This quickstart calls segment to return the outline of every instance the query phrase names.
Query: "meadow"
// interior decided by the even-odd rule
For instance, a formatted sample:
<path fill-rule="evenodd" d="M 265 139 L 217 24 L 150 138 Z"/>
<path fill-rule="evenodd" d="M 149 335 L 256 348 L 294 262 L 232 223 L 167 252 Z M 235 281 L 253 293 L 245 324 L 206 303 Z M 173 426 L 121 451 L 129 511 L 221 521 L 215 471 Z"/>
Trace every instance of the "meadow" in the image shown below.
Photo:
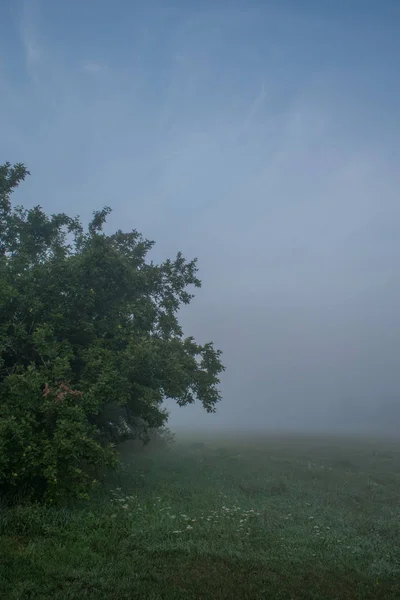
<path fill-rule="evenodd" d="M 32 505 L 0 506 L 0 598 L 8 600 L 62 600 L 87 598 L 105 600 L 277 599 L 286 600 L 398 600 L 400 596 L 400 442 L 394 440 L 305 436 L 224 435 L 179 437 L 169 449 L 149 449 L 132 452 L 128 446 L 123 450 L 121 470 L 109 476 L 90 501 L 59 507 Z"/>

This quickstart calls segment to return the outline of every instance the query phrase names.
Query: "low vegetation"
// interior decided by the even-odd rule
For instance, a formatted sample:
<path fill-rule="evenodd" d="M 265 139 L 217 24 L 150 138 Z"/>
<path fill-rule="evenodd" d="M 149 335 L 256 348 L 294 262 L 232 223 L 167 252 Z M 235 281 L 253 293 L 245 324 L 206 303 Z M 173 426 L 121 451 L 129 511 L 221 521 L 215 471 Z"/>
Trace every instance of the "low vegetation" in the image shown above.
<path fill-rule="evenodd" d="M 235 436 L 234 440 L 221 437 L 198 440 L 180 438 L 166 450 L 153 445 L 134 454 L 127 444 L 119 471 L 110 474 L 105 485 L 99 486 L 92 500 L 57 507 L 29 503 L 0 507 L 0 597 L 12 600 L 67 599 L 122 600 L 136 598 L 151 600 L 231 599 L 332 600 L 398 600 L 400 596 L 400 443 L 377 440 L 328 439 L 260 436 L 246 437 Z"/>

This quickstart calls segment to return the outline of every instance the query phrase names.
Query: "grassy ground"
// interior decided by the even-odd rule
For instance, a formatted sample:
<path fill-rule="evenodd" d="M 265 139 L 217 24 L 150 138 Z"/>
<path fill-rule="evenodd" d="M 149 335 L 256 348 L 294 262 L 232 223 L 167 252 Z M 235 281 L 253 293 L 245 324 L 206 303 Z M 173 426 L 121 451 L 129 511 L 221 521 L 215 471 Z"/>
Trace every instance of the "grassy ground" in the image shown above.
<path fill-rule="evenodd" d="M 234 440 L 209 438 L 203 447 L 189 440 L 178 442 L 173 450 L 126 455 L 121 470 L 89 504 L 66 508 L 20 507 L 0 510 L 0 599 L 74 599 L 117 600 L 137 598 L 145 600 L 237 599 L 328 600 L 398 600 L 400 596 L 400 443 L 375 441 L 263 437 L 248 439 L 239 437 Z"/>

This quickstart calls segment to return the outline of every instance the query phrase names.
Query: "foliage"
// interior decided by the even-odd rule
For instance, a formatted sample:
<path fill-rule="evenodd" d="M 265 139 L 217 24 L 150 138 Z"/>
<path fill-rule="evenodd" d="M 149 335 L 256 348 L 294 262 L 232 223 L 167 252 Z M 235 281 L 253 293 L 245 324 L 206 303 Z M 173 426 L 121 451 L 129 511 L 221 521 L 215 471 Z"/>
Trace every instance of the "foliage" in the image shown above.
<path fill-rule="evenodd" d="M 207 412 L 214 412 L 219 398 L 219 375 L 224 369 L 220 359 L 221 352 L 210 343 L 199 346 L 192 337 L 184 337 L 178 318 L 179 306 L 189 303 L 194 296 L 188 291 L 189 286 L 200 287 L 196 260 L 186 261 L 181 254 L 158 265 L 147 259 L 153 244 L 136 231 L 106 235 L 102 230 L 111 209 L 96 210 L 86 232 L 78 218 L 72 218 L 63 213 L 47 216 L 40 206 L 29 209 L 11 205 L 11 194 L 29 173 L 21 163 L 13 166 L 7 163 L 0 167 L 0 483 L 4 489 L 25 489 L 53 500 L 62 495 L 85 495 L 103 466 L 116 464 L 116 446 L 122 440 L 136 436 L 138 422 L 151 429 L 162 427 L 168 416 L 162 405 L 164 398 L 172 398 L 181 406 L 199 400 Z"/>

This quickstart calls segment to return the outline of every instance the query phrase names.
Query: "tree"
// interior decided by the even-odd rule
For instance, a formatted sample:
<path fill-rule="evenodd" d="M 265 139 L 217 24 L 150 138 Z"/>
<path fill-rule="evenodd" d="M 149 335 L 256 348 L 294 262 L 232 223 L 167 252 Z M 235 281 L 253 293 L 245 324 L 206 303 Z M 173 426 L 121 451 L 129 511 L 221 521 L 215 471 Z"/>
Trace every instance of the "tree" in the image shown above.
<path fill-rule="evenodd" d="M 96 211 L 85 232 L 80 220 L 63 214 L 46 215 L 40 206 L 29 209 L 11 205 L 11 194 L 29 173 L 24 165 L 7 163 L 0 167 L 0 483 L 4 489 L 24 489 L 30 493 L 53 500 L 65 494 L 85 495 L 101 468 L 117 463 L 117 445 L 123 439 L 134 437 L 138 430 L 164 426 L 168 416 L 162 405 L 164 398 L 172 398 L 181 406 L 199 400 L 207 412 L 214 412 L 219 399 L 219 375 L 224 369 L 220 359 L 221 352 L 210 343 L 199 346 L 191 336 L 185 338 L 177 317 L 180 306 L 189 303 L 194 296 L 188 291 L 189 286 L 200 287 L 196 260 L 186 261 L 181 254 L 160 264 L 148 260 L 147 255 L 154 244 L 136 231 L 106 235 L 103 230 L 110 208 Z"/>

